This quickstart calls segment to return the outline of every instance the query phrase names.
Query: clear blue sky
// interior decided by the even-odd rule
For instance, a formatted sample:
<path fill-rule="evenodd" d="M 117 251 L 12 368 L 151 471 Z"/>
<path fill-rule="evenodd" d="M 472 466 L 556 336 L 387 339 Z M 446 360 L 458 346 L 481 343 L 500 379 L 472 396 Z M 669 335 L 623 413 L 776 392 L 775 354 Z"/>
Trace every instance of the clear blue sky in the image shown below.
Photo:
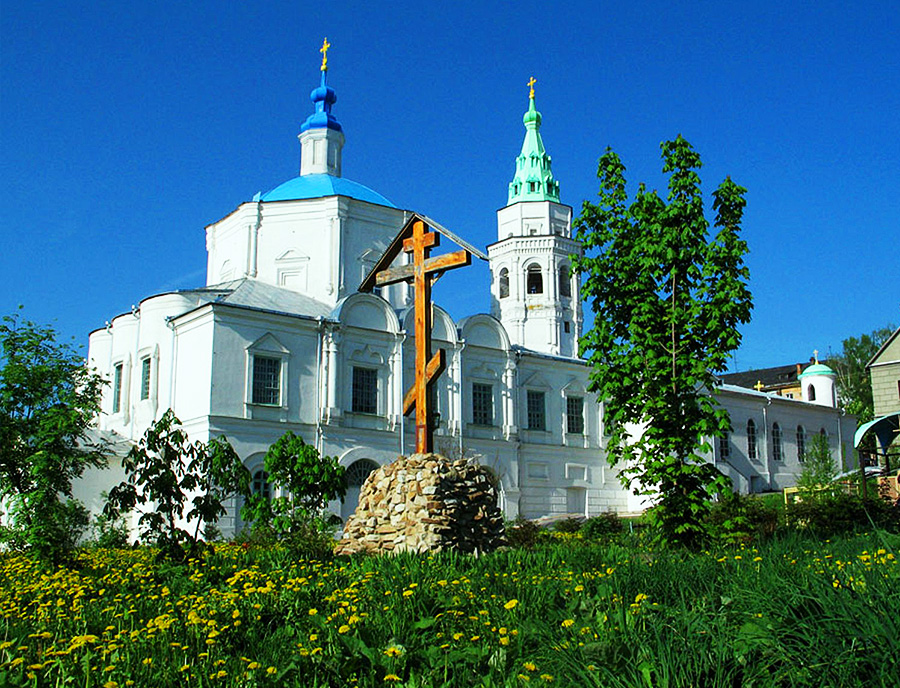
<path fill-rule="evenodd" d="M 298 173 L 298 127 L 312 109 L 307 94 L 318 82 L 321 39 L 329 38 L 329 81 L 339 96 L 334 111 L 345 129 L 344 175 L 382 192 L 397 205 L 423 212 L 481 247 L 496 239 L 495 210 L 503 205 L 522 139 L 528 77 L 534 74 L 543 134 L 564 201 L 578 212 L 584 199 L 596 197 L 596 161 L 607 145 L 622 156 L 632 188 L 641 180 L 664 192 L 658 144 L 681 133 L 701 152 L 707 197 L 726 174 L 749 189 L 744 228 L 755 308 L 733 368 L 740 370 L 794 362 L 900 318 L 900 17 L 895 3 L 783 2 L 390 2 L 75 2 L 6 0 L 0 6 L 0 190 L 3 212 L 0 257 L 0 315 L 25 304 L 25 315 L 85 344 L 89 332 L 151 294 L 205 283 L 204 226 Z M 455 317 L 488 310 L 486 265 L 440 282 L 435 293 Z"/>

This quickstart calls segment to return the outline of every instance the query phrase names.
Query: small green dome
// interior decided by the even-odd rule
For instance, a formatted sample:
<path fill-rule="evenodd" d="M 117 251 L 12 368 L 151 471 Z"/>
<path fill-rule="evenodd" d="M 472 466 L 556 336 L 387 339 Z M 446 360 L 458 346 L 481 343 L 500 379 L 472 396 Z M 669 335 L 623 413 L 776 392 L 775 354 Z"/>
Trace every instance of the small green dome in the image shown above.
<path fill-rule="evenodd" d="M 817 362 L 807 367 L 798 377 L 798 379 L 814 375 L 822 375 L 834 377 L 836 374 L 831 368 L 826 365 Z"/>

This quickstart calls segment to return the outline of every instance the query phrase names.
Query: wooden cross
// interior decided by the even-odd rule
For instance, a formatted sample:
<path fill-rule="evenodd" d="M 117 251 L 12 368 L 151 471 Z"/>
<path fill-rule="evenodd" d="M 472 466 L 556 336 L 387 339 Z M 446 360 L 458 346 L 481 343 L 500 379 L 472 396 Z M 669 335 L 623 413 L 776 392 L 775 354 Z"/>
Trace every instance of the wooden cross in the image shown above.
<path fill-rule="evenodd" d="M 328 42 L 326 37 L 323 42 L 322 47 L 319 52 L 323 55 L 321 67 L 321 71 L 327 71 L 327 51 L 332 46 Z"/>
<path fill-rule="evenodd" d="M 532 76 L 531 75 L 528 85 L 530 89 L 529 98 L 533 99 L 535 94 L 534 91 L 534 84 L 536 83 L 536 79 Z"/>
<path fill-rule="evenodd" d="M 414 408 L 416 412 L 416 453 L 429 453 L 433 451 L 433 429 L 430 421 L 432 415 L 430 390 L 446 366 L 445 352 L 441 348 L 435 355 L 431 354 L 432 314 L 431 288 L 434 281 L 446 270 L 471 265 L 471 253 L 465 249 L 432 258 L 428 257 L 431 249 L 440 246 L 440 233 L 428 230 L 425 221 L 417 216 L 413 216 L 390 245 L 373 270 L 360 286 L 360 291 L 369 291 L 373 285 L 382 286 L 400 282 L 412 282 L 414 289 L 415 327 L 415 382 L 405 395 L 403 403 L 403 414 L 408 415 Z M 413 263 L 395 268 L 386 268 L 402 251 L 412 255 Z"/>

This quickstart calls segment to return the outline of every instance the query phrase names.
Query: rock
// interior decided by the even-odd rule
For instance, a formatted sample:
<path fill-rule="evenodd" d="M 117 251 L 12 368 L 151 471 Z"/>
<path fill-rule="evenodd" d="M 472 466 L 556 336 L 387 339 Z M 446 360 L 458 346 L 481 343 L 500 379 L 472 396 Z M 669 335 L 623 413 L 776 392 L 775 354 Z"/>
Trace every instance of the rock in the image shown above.
<path fill-rule="evenodd" d="M 437 454 L 401 456 L 396 461 L 373 472 L 362 486 L 358 507 L 345 525 L 343 538 L 335 546 L 336 554 L 440 551 L 449 549 L 464 552 L 486 552 L 506 543 L 502 518 L 497 505 L 497 497 L 486 469 L 463 460 L 451 461 Z"/>

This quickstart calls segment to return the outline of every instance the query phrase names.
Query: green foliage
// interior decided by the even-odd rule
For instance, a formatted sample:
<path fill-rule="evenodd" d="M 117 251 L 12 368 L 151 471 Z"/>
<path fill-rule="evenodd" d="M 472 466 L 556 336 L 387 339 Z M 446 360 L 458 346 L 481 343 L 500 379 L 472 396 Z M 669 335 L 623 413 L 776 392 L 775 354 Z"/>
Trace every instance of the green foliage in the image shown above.
<path fill-rule="evenodd" d="M 817 495 L 832 494 L 835 490 L 832 484 L 838 474 L 837 467 L 831 453 L 827 436 L 817 432 L 811 439 L 804 458 L 803 468 L 796 482 L 805 502 Z"/>
<path fill-rule="evenodd" d="M 624 531 L 624 523 L 617 513 L 613 512 L 606 512 L 587 519 L 581 526 L 580 531 L 584 537 L 590 540 L 598 540 L 608 536 L 618 534 Z"/>
<path fill-rule="evenodd" d="M 543 539 L 543 532 L 538 524 L 519 515 L 514 521 L 505 523 L 505 533 L 507 541 L 510 547 L 519 548 L 530 549 L 534 547 Z"/>
<path fill-rule="evenodd" d="M 594 326 L 581 339 L 581 353 L 592 362 L 591 389 L 603 400 L 611 433 L 608 461 L 623 466 L 622 481 L 640 494 L 659 495 L 659 502 L 649 518 L 667 540 L 691 544 L 701 537 L 709 497 L 725 487 L 727 481 L 702 455 L 708 449 L 704 438 L 724 436 L 731 428 L 727 414 L 709 393 L 715 391 L 714 371 L 725 368 L 729 355 L 741 342 L 738 325 L 749 321 L 752 305 L 747 283 L 750 275 L 742 259 L 748 248 L 738 234 L 747 191 L 727 178 L 713 194 L 716 234 L 709 240 L 698 173 L 700 157 L 682 136 L 662 144 L 663 171 L 671 173 L 667 201 L 640 185 L 633 201 L 628 204 L 622 161 L 609 149 L 599 161 L 600 202 L 585 202 L 575 227 L 586 254 L 575 262 L 583 274 L 582 295 L 595 314 Z M 643 427 L 640 437 L 630 437 L 629 427 Z"/>
<path fill-rule="evenodd" d="M 249 495 L 249 473 L 231 446 L 225 438 L 214 438 L 207 443 L 191 442 L 178 419 L 170 408 L 161 418 L 147 429 L 138 446 L 134 447 L 123 461 L 126 480 L 110 490 L 104 513 L 108 518 L 116 518 L 120 513 L 144 506 L 139 519 L 143 539 L 156 544 L 165 555 L 178 559 L 183 556 L 185 544 L 193 548 L 197 545 L 201 525 L 214 523 L 225 512 L 224 501 L 233 495 Z M 193 534 L 180 526 L 185 520 L 197 522 Z"/>
<path fill-rule="evenodd" d="M 746 543 L 762 540 L 771 536 L 775 533 L 778 523 L 778 510 L 758 497 L 736 493 L 728 490 L 720 501 L 714 504 L 707 518 L 710 534 L 714 540 L 727 544 Z"/>
<path fill-rule="evenodd" d="M 11 519 L 8 535 L 14 545 L 32 550 L 46 560 L 60 560 L 74 544 L 73 530 L 83 519 L 78 516 L 79 508 L 70 498 L 72 481 L 81 476 L 87 467 L 105 467 L 104 446 L 88 442 L 87 431 L 92 420 L 99 411 L 104 380 L 89 368 L 73 347 L 56 341 L 56 332 L 51 328 L 20 320 L 17 314 L 4 317 L 0 323 L 0 499 L 7 505 Z"/>
<path fill-rule="evenodd" d="M 873 526 L 895 533 L 900 533 L 900 506 L 878 497 L 863 498 L 858 496 L 839 493 L 824 492 L 807 499 L 790 504 L 787 508 L 786 519 L 791 528 L 810 531 L 821 537 L 829 537 L 839 534 L 870 529 Z"/>
<path fill-rule="evenodd" d="M 343 497 L 347 488 L 344 467 L 340 466 L 334 457 L 321 457 L 315 447 L 305 443 L 302 438 L 289 431 L 268 448 L 264 461 L 265 468 L 271 489 L 282 494 L 271 499 L 258 494 L 250 496 L 242 510 L 242 518 L 253 523 L 256 529 L 269 529 L 279 537 L 295 538 L 299 549 L 309 548 L 316 549 L 322 534 L 333 530 L 334 524 L 321 516 L 321 512 L 330 500 Z"/>
<path fill-rule="evenodd" d="M 125 518 L 121 516 L 112 518 L 100 513 L 92 519 L 90 526 L 90 538 L 87 545 L 103 548 L 124 548 L 128 546 L 130 533 Z"/>
<path fill-rule="evenodd" d="M 576 533 L 580 531 L 584 519 L 574 518 L 567 518 L 562 520 L 555 522 L 552 527 L 555 532 L 566 533 Z"/>
<path fill-rule="evenodd" d="M 828 364 L 836 373 L 836 383 L 840 406 L 845 412 L 857 416 L 858 423 L 862 424 L 874 419 L 874 405 L 871 384 L 866 365 L 896 328 L 892 324 L 882 328 L 877 329 L 870 334 L 863 334 L 859 337 L 850 337 L 842 341 L 842 350 L 840 354 L 829 353 Z"/>

